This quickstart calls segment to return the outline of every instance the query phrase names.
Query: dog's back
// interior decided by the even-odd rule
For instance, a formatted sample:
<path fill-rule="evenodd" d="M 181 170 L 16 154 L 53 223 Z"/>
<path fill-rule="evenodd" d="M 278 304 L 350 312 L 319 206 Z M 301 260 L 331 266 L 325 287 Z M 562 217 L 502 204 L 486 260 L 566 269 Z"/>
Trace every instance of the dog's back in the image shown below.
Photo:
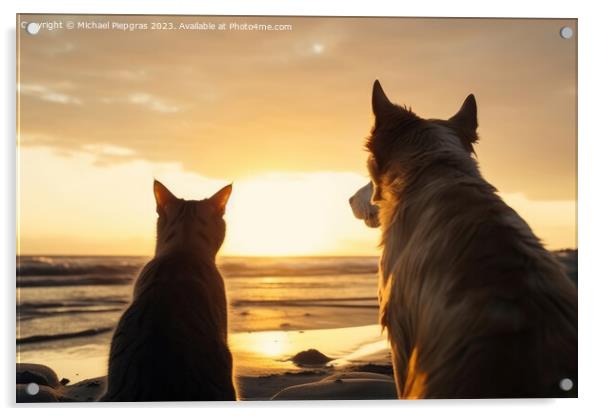
<path fill-rule="evenodd" d="M 376 81 L 373 93 L 373 109 L 377 119 L 367 146 L 370 153 L 368 165 L 373 184 L 372 201 L 378 205 L 383 249 L 380 266 L 379 297 L 382 323 L 389 331 L 398 395 L 404 398 L 560 397 L 577 395 L 577 290 L 558 263 L 518 214 L 503 202 L 493 187 L 482 178 L 475 160 L 471 156 L 477 137 L 476 101 L 472 95 L 468 97 L 459 112 L 448 120 L 425 120 L 409 110 L 392 104 Z"/>
<path fill-rule="evenodd" d="M 386 240 L 383 262 L 394 262 L 387 303 L 383 305 L 383 322 L 389 329 L 393 343 L 406 346 L 400 358 L 407 363 L 408 373 L 397 375 L 405 397 L 450 398 L 520 397 L 557 397 L 576 394 L 577 368 L 577 302 L 576 289 L 552 255 L 544 249 L 528 227 L 513 210 L 497 197 L 487 185 L 453 180 L 440 182 L 436 187 L 416 183 L 430 190 L 406 198 L 399 235 L 391 234 L 390 238 L 403 239 L 403 249 L 393 253 L 386 249 L 398 243 Z M 569 392 L 563 390 L 562 380 L 575 384 Z"/>

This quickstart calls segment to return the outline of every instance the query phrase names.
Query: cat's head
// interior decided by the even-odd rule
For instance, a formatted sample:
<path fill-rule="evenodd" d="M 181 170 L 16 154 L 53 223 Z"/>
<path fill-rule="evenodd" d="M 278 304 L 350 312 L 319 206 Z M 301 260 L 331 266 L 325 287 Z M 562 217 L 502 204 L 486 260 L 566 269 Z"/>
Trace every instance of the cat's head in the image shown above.
<path fill-rule="evenodd" d="M 215 256 L 220 248 L 225 238 L 226 226 L 223 218 L 228 200 L 232 191 L 232 184 L 225 186 L 208 199 L 198 200 L 185 200 L 176 197 L 161 183 L 155 179 L 153 187 L 158 217 L 157 222 L 157 231 L 156 254 L 163 254 L 174 251 L 192 251 Z"/>

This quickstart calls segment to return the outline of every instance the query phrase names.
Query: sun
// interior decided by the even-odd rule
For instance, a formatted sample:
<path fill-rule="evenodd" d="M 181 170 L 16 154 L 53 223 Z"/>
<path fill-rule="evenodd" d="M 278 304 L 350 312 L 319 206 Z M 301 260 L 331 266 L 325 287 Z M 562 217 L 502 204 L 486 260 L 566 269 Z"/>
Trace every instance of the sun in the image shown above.
<path fill-rule="evenodd" d="M 320 172 L 312 174 L 267 174 L 234 184 L 234 190 L 229 204 L 227 216 L 228 232 L 224 252 L 245 255 L 267 255 L 271 256 L 336 254 L 345 250 L 346 241 L 358 238 L 358 232 L 363 235 L 360 222 L 354 219 L 348 204 L 348 198 L 364 180 L 358 175 L 349 175 L 337 173 Z"/>

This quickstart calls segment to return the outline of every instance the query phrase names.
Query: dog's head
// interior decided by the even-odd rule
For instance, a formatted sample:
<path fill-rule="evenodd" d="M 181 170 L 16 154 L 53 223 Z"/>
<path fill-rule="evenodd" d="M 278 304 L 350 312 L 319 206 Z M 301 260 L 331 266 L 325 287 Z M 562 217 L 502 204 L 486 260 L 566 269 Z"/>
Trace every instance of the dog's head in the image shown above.
<path fill-rule="evenodd" d="M 372 182 L 370 182 L 358 190 L 349 200 L 354 216 L 359 219 L 364 220 L 366 225 L 372 228 L 376 228 L 380 226 L 378 215 L 378 207 L 371 203 L 371 199 L 373 191 L 373 187 Z"/>
<path fill-rule="evenodd" d="M 371 202 L 382 209 L 384 202 L 398 198 L 407 183 L 423 174 L 435 165 L 442 166 L 442 163 L 455 166 L 459 169 L 476 171 L 476 165 L 472 158 L 473 146 L 477 139 L 477 110 L 475 98 L 472 94 L 467 97 L 458 112 L 447 120 L 433 119 L 424 119 L 418 116 L 408 108 L 391 103 L 377 80 L 373 85 L 372 104 L 375 122 L 366 144 L 369 155 L 367 163 L 373 186 Z"/>

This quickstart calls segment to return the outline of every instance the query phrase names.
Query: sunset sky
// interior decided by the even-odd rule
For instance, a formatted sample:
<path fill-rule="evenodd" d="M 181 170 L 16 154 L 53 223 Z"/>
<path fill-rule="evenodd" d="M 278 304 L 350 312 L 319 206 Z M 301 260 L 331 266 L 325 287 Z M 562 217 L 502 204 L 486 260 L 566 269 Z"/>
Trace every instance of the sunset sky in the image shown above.
<path fill-rule="evenodd" d="M 354 218 L 346 200 L 368 180 L 363 144 L 372 124 L 370 97 L 373 80 L 378 78 L 391 100 L 408 106 L 425 118 L 446 118 L 454 114 L 468 93 L 475 93 L 478 105 L 481 142 L 475 147 L 483 175 L 528 222 L 549 249 L 576 247 L 576 36 L 566 41 L 559 36 L 560 27 L 571 26 L 577 33 L 576 20 L 338 18 L 41 16 L 21 15 L 23 22 L 76 22 L 181 23 L 193 22 L 291 24 L 291 31 L 193 30 L 42 30 L 33 36 L 18 28 L 18 185 L 19 253 L 24 254 L 153 254 L 155 215 L 152 180 L 158 178 L 178 196 L 198 199 L 207 197 L 227 183 L 235 183 L 227 214 L 228 231 L 222 255 L 377 255 L 378 233 Z"/>

